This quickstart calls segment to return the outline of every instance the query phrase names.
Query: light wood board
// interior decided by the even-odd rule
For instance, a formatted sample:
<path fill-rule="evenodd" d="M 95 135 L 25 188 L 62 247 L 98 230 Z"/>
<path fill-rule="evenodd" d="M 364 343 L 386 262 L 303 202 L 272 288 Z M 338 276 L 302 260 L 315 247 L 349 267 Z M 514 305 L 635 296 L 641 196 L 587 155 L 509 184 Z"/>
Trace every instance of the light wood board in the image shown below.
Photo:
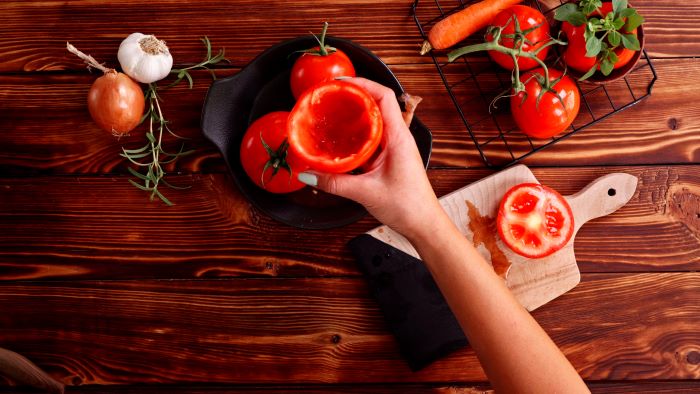
<path fill-rule="evenodd" d="M 502 241 L 496 232 L 495 219 L 501 199 L 508 189 L 520 183 L 529 182 L 539 183 L 529 168 L 519 164 L 464 187 L 440 198 L 440 202 L 461 233 L 472 242 L 477 249 L 502 277 L 523 306 L 529 310 L 533 310 L 570 290 L 580 282 L 580 274 L 574 254 L 574 242 L 576 234 L 583 224 L 592 219 L 610 214 L 626 204 L 636 191 L 637 177 L 624 173 L 614 173 L 598 178 L 577 194 L 565 197 L 571 206 L 574 216 L 574 235 L 566 246 L 552 255 L 538 259 L 530 259 L 512 252 Z M 402 236 L 385 225 L 369 231 L 368 234 L 415 257 L 420 258 L 411 244 Z"/>

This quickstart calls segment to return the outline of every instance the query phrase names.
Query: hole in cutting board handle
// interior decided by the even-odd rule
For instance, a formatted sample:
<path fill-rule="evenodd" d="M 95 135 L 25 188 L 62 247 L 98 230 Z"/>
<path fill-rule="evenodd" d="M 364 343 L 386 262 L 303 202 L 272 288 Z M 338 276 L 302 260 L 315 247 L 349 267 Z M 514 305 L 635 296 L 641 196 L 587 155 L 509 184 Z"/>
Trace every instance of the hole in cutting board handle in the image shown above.
<path fill-rule="evenodd" d="M 609 196 L 615 196 L 616 194 L 616 190 L 613 188 L 608 189 L 608 192 L 607 192 Z"/>

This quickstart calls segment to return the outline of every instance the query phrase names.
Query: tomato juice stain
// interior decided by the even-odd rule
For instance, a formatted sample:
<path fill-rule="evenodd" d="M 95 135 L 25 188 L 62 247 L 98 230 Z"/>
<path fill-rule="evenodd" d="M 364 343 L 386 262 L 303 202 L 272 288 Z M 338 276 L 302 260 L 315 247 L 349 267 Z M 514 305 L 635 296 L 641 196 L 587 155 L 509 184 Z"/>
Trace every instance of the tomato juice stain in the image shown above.
<path fill-rule="evenodd" d="M 512 265 L 506 256 L 497 245 L 497 233 L 496 220 L 488 216 L 482 216 L 478 208 L 472 202 L 465 200 L 467 206 L 469 219 L 468 226 L 469 230 L 473 233 L 473 243 L 476 247 L 481 243 L 490 252 L 492 265 L 495 272 L 501 277 L 505 279 L 508 271 Z"/>

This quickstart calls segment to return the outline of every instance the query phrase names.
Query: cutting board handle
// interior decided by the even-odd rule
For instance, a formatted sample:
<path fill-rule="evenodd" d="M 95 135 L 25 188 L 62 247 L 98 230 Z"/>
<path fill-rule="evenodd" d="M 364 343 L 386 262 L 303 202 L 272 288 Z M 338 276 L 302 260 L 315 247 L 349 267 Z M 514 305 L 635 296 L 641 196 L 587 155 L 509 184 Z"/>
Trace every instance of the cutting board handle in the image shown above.
<path fill-rule="evenodd" d="M 574 213 L 575 233 L 579 230 L 582 225 L 590 220 L 613 213 L 627 203 L 635 193 L 638 181 L 637 177 L 624 173 L 613 173 L 601 177 L 595 180 L 579 192 L 573 195 L 566 197 Z"/>

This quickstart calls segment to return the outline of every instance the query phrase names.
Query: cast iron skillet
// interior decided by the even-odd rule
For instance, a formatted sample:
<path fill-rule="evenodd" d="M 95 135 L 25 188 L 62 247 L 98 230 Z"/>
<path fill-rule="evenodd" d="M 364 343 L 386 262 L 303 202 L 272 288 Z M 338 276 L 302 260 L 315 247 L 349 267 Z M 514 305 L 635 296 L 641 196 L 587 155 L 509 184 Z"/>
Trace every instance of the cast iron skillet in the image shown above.
<path fill-rule="evenodd" d="M 289 86 L 289 74 L 294 61 L 299 56 L 295 51 L 307 49 L 317 44 L 312 35 L 282 42 L 267 49 L 236 75 L 227 78 L 214 81 L 208 91 L 203 108 L 201 126 L 205 137 L 216 145 L 221 152 L 242 194 L 256 207 L 278 221 L 289 225 L 307 229 L 326 229 L 346 225 L 362 218 L 366 213 L 363 207 L 349 200 L 321 192 L 308 187 L 296 192 L 284 195 L 272 194 L 257 187 L 246 175 L 240 163 L 239 150 L 243 135 L 251 122 L 271 111 L 290 111 L 295 102 Z M 381 60 L 368 50 L 348 40 L 330 37 L 326 37 L 326 43 L 345 52 L 354 64 L 357 74 L 380 83 L 393 89 L 399 95 L 404 91 L 393 74 Z M 432 137 L 429 129 L 414 117 L 410 129 L 415 139 L 424 163 L 427 167 L 431 151 Z"/>

